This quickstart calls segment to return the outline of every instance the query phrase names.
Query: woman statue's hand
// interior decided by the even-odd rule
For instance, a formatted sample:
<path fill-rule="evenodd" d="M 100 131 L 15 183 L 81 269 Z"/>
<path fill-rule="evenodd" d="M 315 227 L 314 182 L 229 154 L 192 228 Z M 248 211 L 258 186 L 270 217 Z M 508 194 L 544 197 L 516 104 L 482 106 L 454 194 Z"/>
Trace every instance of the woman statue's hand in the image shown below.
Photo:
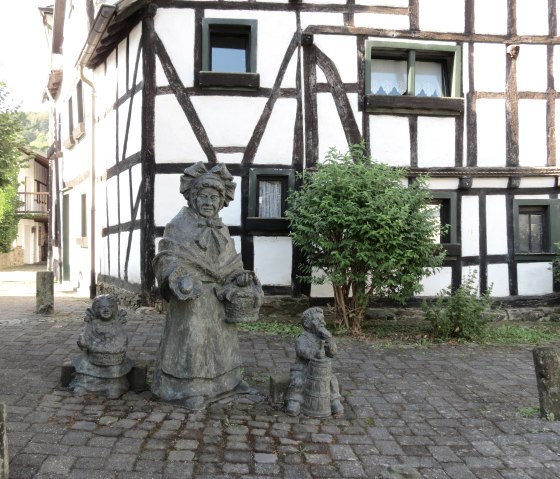
<path fill-rule="evenodd" d="M 237 275 L 235 282 L 236 282 L 237 286 L 241 287 L 245 287 L 250 285 L 251 284 L 253 280 L 253 276 L 252 272 L 248 272 L 246 271 Z"/>
<path fill-rule="evenodd" d="M 196 284 L 194 279 L 188 275 L 178 277 L 175 281 L 170 282 L 171 289 L 177 298 L 181 300 L 191 300 L 196 298 L 200 295 L 200 291 Z"/>

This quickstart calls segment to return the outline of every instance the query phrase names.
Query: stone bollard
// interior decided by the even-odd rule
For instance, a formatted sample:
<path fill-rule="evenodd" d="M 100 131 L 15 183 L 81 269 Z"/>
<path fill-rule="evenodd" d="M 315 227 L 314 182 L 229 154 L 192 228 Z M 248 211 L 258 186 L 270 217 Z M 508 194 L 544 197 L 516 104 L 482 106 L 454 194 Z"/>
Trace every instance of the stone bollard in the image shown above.
<path fill-rule="evenodd" d="M 533 357 L 535 368 L 539 398 L 540 411 L 541 417 L 553 420 L 560 420 L 560 349 L 552 347 L 539 347 L 533 349 Z"/>
<path fill-rule="evenodd" d="M 8 479 L 9 475 L 9 463 L 8 446 L 7 435 L 6 412 L 6 406 L 0 402 L 0 479 Z"/>
<path fill-rule="evenodd" d="M 36 273 L 36 313 L 47 315 L 54 313 L 54 273 L 51 271 L 40 271 Z"/>

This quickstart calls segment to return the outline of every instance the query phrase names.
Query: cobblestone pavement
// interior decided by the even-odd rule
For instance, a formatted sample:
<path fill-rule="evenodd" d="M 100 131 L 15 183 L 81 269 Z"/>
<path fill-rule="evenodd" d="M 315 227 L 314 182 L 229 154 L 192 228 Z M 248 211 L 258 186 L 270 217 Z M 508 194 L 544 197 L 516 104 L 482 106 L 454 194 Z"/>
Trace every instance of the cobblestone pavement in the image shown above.
<path fill-rule="evenodd" d="M 293 418 L 255 397 L 245 397 L 214 404 L 204 411 L 193 413 L 153 400 L 149 392 L 130 392 L 117 401 L 94 396 L 74 397 L 59 384 L 60 368 L 65 358 L 72 358 L 79 353 L 76 343 L 89 299 L 58 293 L 55 300 L 55 315 L 42 317 L 34 313 L 34 298 L 19 291 L 19 295 L 7 294 L 6 278 L 0 277 L 0 401 L 7 404 L 10 478 L 248 478 L 496 478 L 560 478 L 560 423 L 522 417 L 521 410 L 539 405 L 530 347 L 484 347 L 468 345 L 403 348 L 375 346 L 364 341 L 339 339 L 340 357 L 332 363 L 344 395 L 345 417 L 338 419 Z M 239 333 L 247 380 L 265 396 L 268 388 L 268 374 L 288 371 L 294 357 L 293 339 L 264 333 Z M 143 313 L 129 312 L 127 327 L 130 343 L 129 356 L 136 360 L 153 360 L 162 328 L 163 315 L 148 311 Z"/>

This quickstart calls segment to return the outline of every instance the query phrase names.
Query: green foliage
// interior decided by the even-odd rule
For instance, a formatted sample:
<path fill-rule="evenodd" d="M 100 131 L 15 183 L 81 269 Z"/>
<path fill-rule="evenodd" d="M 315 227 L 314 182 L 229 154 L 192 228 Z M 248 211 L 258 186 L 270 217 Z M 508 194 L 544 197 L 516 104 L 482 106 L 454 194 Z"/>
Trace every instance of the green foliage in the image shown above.
<path fill-rule="evenodd" d="M 298 336 L 303 332 L 303 328 L 299 325 L 270 321 L 258 321 L 250 323 L 238 323 L 238 329 L 249 332 L 260 332 L 280 334 L 291 336 Z"/>
<path fill-rule="evenodd" d="M 555 281 L 560 283 L 560 254 L 557 254 L 553 262 L 553 272 Z M 555 244 L 557 251 L 560 251 L 560 242 Z"/>
<path fill-rule="evenodd" d="M 560 340 L 560 331 L 556 325 L 538 323 L 532 326 L 516 324 L 501 324 L 494 327 L 487 327 L 482 338 L 482 342 L 496 344 L 496 343 L 507 344 L 530 344 L 537 345 Z"/>
<path fill-rule="evenodd" d="M 23 135 L 26 146 L 27 144 L 32 151 L 39 153 L 46 154 L 49 146 L 49 117 L 47 112 L 20 112 L 19 115 L 23 131 Z"/>
<path fill-rule="evenodd" d="M 540 407 L 538 406 L 532 406 L 530 407 L 526 407 L 520 408 L 518 412 L 522 417 L 529 418 L 536 418 L 540 416 Z"/>
<path fill-rule="evenodd" d="M 425 299 L 422 305 L 426 320 L 431 324 L 433 337 L 446 340 L 453 338 L 468 340 L 478 340 L 482 338 L 486 327 L 492 316 L 490 309 L 492 302 L 489 289 L 484 295 L 478 295 L 478 285 L 475 275 L 469 275 L 460 287 L 452 291 L 449 287 L 439 293 L 434 303 L 430 305 Z"/>
<path fill-rule="evenodd" d="M 342 153 L 333 148 L 327 154 L 325 162 L 318 166 L 315 172 L 300 174 L 301 188 L 289 195 L 287 216 L 290 221 L 292 240 L 306 256 L 309 265 L 303 271 L 302 280 L 314 283 L 328 281 L 333 284 L 337 317 L 342 327 L 355 334 L 359 333 L 366 308 L 375 298 L 385 298 L 401 302 L 421 291 L 420 280 L 425 276 L 434 272 L 442 263 L 444 254 L 432 238 L 440 232 L 439 219 L 435 217 L 427 206 L 431 196 L 424 177 L 417 178 L 411 185 L 407 184 L 408 170 L 389 166 L 371 159 L 366 153 L 364 145 L 351 145 L 349 152 Z"/>
<path fill-rule="evenodd" d="M 9 92 L 5 84 L 0 82 L 0 252 L 8 252 L 17 235 L 17 226 L 18 220 L 16 213 L 18 203 L 17 192 L 17 177 L 20 165 L 20 153 L 18 149 L 23 143 L 21 122 L 15 109 L 10 106 Z"/>

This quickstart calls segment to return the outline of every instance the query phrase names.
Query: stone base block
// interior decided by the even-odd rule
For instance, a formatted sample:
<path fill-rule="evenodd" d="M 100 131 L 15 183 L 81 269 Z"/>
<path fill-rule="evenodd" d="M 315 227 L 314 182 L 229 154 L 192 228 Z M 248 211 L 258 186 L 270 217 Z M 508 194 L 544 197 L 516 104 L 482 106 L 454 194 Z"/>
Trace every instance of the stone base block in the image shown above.
<path fill-rule="evenodd" d="M 0 479 L 8 479 L 9 475 L 9 466 L 8 443 L 7 433 L 6 412 L 6 407 L 4 403 L 0 403 Z"/>
<path fill-rule="evenodd" d="M 283 373 L 281 374 L 270 375 L 269 386 L 269 400 L 272 405 L 280 407 L 284 405 L 290 379 L 290 373 Z"/>
<path fill-rule="evenodd" d="M 544 347 L 538 347 L 533 349 L 533 355 L 539 398 L 541 417 L 551 420 L 560 420 L 560 348 L 546 346 Z"/>

